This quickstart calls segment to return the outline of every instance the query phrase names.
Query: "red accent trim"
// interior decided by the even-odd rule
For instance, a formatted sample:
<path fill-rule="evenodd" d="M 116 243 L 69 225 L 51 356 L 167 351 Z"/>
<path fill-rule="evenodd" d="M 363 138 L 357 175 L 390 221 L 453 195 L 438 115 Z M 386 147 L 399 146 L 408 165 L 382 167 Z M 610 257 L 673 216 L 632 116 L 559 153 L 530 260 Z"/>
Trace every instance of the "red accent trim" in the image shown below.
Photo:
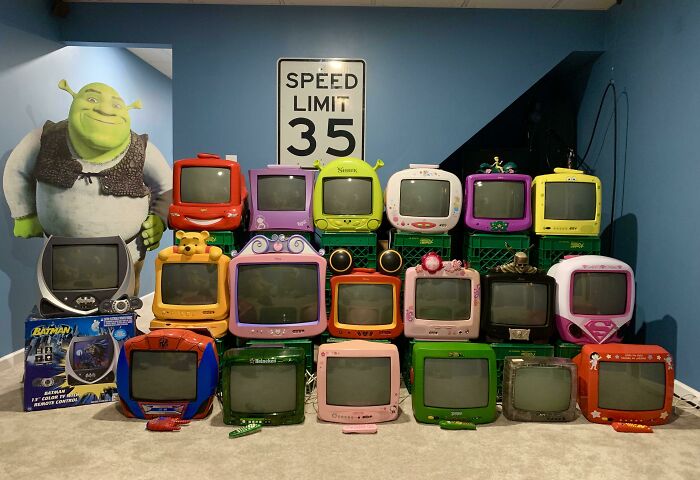
<path fill-rule="evenodd" d="M 198 366 L 201 361 L 202 356 L 209 343 L 216 352 L 216 348 L 214 340 L 210 337 L 194 333 L 188 330 L 178 329 L 157 329 L 147 334 L 129 339 L 124 343 L 125 357 L 129 364 L 132 351 L 142 350 L 165 351 L 196 351 L 198 356 Z"/>

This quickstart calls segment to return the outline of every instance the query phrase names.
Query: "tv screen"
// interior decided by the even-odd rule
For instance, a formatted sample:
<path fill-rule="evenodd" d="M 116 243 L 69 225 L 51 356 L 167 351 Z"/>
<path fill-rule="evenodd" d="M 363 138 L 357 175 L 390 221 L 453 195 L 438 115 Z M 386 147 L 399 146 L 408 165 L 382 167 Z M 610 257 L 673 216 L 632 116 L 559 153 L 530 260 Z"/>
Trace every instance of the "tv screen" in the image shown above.
<path fill-rule="evenodd" d="M 238 266 L 236 283 L 238 322 L 244 324 L 293 324 L 318 322 L 319 304 L 318 264 L 298 264 L 243 264 Z"/>
<path fill-rule="evenodd" d="M 84 290 L 115 289 L 119 287 L 118 245 L 57 245 L 52 248 L 51 282 L 53 290 Z"/>
<path fill-rule="evenodd" d="M 162 265 L 161 280 L 161 289 L 162 303 L 170 305 L 209 305 L 216 304 L 218 300 L 218 265 L 207 263 L 167 263 Z"/>
<path fill-rule="evenodd" d="M 461 409 L 485 407 L 489 401 L 489 368 L 487 359 L 471 358 L 426 358 L 424 365 L 424 405 L 428 407 Z"/>
<path fill-rule="evenodd" d="M 104 336 L 100 336 L 89 340 L 79 341 L 74 344 L 71 362 L 74 371 L 78 372 L 84 370 L 106 369 L 112 361 L 113 357 L 113 344 Z"/>
<path fill-rule="evenodd" d="M 256 413 L 263 414 L 295 411 L 296 407 L 297 389 L 297 365 L 288 363 L 278 364 L 252 364 L 232 365 L 230 369 L 230 407 L 232 412 L 239 413 Z"/>
<path fill-rule="evenodd" d="M 505 181 L 476 181 L 474 184 L 473 203 L 473 214 L 474 218 L 494 219 L 519 219 L 524 217 L 525 213 L 525 197 L 526 187 L 523 182 Z"/>
<path fill-rule="evenodd" d="M 182 167 L 180 175 L 180 200 L 184 203 L 209 203 L 213 204 L 228 203 L 232 200 L 230 198 L 231 172 L 229 168 L 206 167 Z"/>
<path fill-rule="evenodd" d="M 545 218 L 553 220 L 594 220 L 596 213 L 596 186 L 592 183 L 562 182 L 545 182 Z"/>
<path fill-rule="evenodd" d="M 304 176 L 284 175 L 262 175 L 257 177 L 257 200 L 258 210 L 265 211 L 303 211 L 306 207 L 306 180 Z"/>
<path fill-rule="evenodd" d="M 627 303 L 627 275 L 623 273 L 595 272 L 582 272 L 574 274 L 572 306 L 572 313 L 586 315 L 620 315 L 626 313 Z"/>
<path fill-rule="evenodd" d="M 378 284 L 346 283 L 338 285 L 337 314 L 337 323 L 352 325 L 391 325 L 394 320 L 394 286 L 389 284 Z"/>
<path fill-rule="evenodd" d="M 391 358 L 387 357 L 329 357 L 327 360 L 326 403 L 330 405 L 359 407 L 366 406 L 389 405 L 391 395 Z"/>
<path fill-rule="evenodd" d="M 666 366 L 664 362 L 613 362 L 599 361 L 598 366 L 599 383 L 598 388 L 598 407 L 603 409 L 627 411 L 643 411 L 658 410 L 664 408 L 665 396 Z"/>
<path fill-rule="evenodd" d="M 559 412 L 566 411 L 570 404 L 572 378 L 570 369 L 565 368 L 542 366 L 517 368 L 513 386 L 513 407 L 519 410 L 539 412 Z"/>
<path fill-rule="evenodd" d="M 523 282 L 496 282 L 491 285 L 490 312 L 490 319 L 492 324 L 527 326 L 543 326 L 547 324 L 548 302 L 548 289 L 546 284 Z"/>
<path fill-rule="evenodd" d="M 403 179 L 400 185 L 400 203 L 399 207 L 400 215 L 404 216 L 419 217 L 448 217 L 450 212 L 450 182 L 443 180 Z"/>
<path fill-rule="evenodd" d="M 194 401 L 197 396 L 197 366 L 198 357 L 196 351 L 137 351 L 131 353 L 131 395 L 134 400 L 141 401 Z"/>
<path fill-rule="evenodd" d="M 332 177 L 323 179 L 323 213 L 331 215 L 370 215 L 372 212 L 372 178 L 348 177 Z"/>
<path fill-rule="evenodd" d="M 420 319 L 441 321 L 454 320 L 465 320 L 471 318 L 471 280 L 464 278 L 417 278 L 415 293 L 415 316 Z"/>

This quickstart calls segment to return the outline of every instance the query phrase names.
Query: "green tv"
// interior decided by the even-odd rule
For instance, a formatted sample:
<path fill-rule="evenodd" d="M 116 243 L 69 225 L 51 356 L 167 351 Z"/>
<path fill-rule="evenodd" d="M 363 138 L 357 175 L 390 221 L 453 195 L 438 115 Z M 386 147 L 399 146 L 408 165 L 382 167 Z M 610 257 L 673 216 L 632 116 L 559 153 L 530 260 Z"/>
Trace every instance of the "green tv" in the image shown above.
<path fill-rule="evenodd" d="M 222 400 L 223 418 L 225 424 L 234 425 L 245 425 L 251 423 L 274 426 L 303 423 L 304 419 L 305 381 L 305 358 L 304 349 L 297 347 L 250 347 L 229 349 L 225 352 L 220 364 L 221 378 L 220 388 Z"/>
<path fill-rule="evenodd" d="M 413 389 L 412 398 L 413 412 L 417 421 L 425 423 L 438 423 L 443 420 L 453 420 L 476 423 L 489 423 L 496 419 L 496 359 L 494 350 L 488 345 L 468 342 L 416 342 L 413 347 L 412 363 L 413 375 Z"/>

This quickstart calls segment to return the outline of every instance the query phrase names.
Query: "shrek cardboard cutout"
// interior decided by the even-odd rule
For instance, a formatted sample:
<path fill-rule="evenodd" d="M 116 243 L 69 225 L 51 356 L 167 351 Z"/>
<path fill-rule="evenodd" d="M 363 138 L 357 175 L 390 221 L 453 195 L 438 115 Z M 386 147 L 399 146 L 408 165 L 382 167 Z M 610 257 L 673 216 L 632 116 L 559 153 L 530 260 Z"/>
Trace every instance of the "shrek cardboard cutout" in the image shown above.
<path fill-rule="evenodd" d="M 23 138 L 8 158 L 3 175 L 4 192 L 14 221 L 14 236 L 25 238 L 45 235 L 54 235 L 83 238 L 120 235 L 128 245 L 138 276 L 146 250 L 157 249 L 165 227 L 165 221 L 172 194 L 172 172 L 160 151 L 148 141 L 148 135 L 139 135 L 131 131 L 129 110 L 142 107 L 139 101 L 127 105 L 115 89 L 103 83 L 90 83 L 74 93 L 64 79 L 57 85 L 73 97 L 68 118 L 57 123 L 49 121 Z"/>

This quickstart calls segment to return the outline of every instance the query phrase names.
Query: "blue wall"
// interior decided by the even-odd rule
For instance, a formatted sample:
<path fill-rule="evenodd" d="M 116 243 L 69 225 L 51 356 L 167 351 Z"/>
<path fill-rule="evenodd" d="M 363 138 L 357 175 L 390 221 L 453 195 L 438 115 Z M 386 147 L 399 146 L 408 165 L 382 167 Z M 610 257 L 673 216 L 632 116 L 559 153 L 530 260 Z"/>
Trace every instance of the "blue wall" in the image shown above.
<path fill-rule="evenodd" d="M 125 50 L 117 48 L 66 47 L 59 41 L 57 21 L 49 17 L 48 2 L 17 2 L 11 7 L 6 3 L 0 11 L 0 88 L 5 119 L 0 134 L 0 172 L 4 169 L 5 162 L 14 146 L 32 129 L 42 126 L 46 119 L 57 121 L 66 118 L 71 100 L 71 96 L 57 88 L 58 81 L 64 77 L 75 91 L 88 82 L 102 81 L 113 85 L 129 103 L 140 97 L 144 106 L 143 110 L 132 110 L 132 128 L 137 132 L 147 132 L 168 160 L 172 162 L 172 87 L 169 79 Z M 0 202 L 0 237 L 6 242 L 0 260 L 0 314 L 0 356 L 22 347 L 24 335 L 23 321 L 37 299 L 36 276 L 36 262 L 43 241 L 39 239 L 22 240 L 12 235 L 13 223 L 3 196 Z M 142 276 L 143 291 L 151 291 L 155 280 L 153 271 L 154 257 L 151 253 Z"/>
<path fill-rule="evenodd" d="M 596 62 L 579 114 L 579 149 L 586 147 L 602 92 L 610 79 L 614 79 L 618 95 L 618 172 L 615 238 L 615 255 L 631 264 L 636 270 L 637 290 L 636 330 L 639 341 L 662 345 L 675 355 L 677 366 L 676 372 L 678 380 L 700 389 L 700 363 L 698 353 L 700 333 L 696 301 L 700 284 L 700 256 L 696 253 L 700 236 L 700 223 L 697 219 L 700 138 L 698 116 L 700 109 L 700 64 L 697 60 L 697 49 L 700 44 L 700 2 L 692 0 L 670 2 L 642 0 L 627 0 L 620 6 L 615 6 L 608 12 L 606 22 L 606 53 Z M 602 180 L 606 197 L 604 219 L 609 220 L 611 200 L 613 135 L 611 98 L 609 96 L 602 114 L 599 129 L 588 160 Z"/>
<path fill-rule="evenodd" d="M 71 4 L 71 16 L 62 23 L 63 40 L 77 42 L 110 42 L 167 43 L 173 45 L 174 153 L 177 159 L 197 152 L 236 153 L 245 169 L 276 162 L 276 60 L 281 57 L 363 57 L 367 62 L 367 83 L 366 158 L 371 162 L 381 157 L 387 165 L 379 171 L 382 180 L 411 163 L 440 163 L 562 59 L 574 50 L 601 50 L 604 13 L 422 9 L 263 7 L 246 7 L 187 5 L 139 5 L 137 16 L 133 6 L 122 4 L 80 4 Z M 101 17 L 122 28 L 105 29 L 103 23 L 92 20 Z"/>
<path fill-rule="evenodd" d="M 367 60 L 367 112 L 366 159 L 382 158 L 387 166 L 379 171 L 382 180 L 411 163 L 441 162 L 572 51 L 597 51 L 602 50 L 605 13 L 581 12 L 330 8 L 244 7 L 189 5 L 70 4 L 70 15 L 64 19 L 50 19 L 47 14 L 49 0 L 11 1 L 1 14 L 3 42 L 0 48 L 0 87 L 17 93 L 17 98 L 7 95 L 18 124 L 0 134 L 0 152 L 6 155 L 23 134 L 47 118 L 63 118 L 70 98 L 54 89 L 55 81 L 64 76 L 76 87 L 93 72 L 115 72 L 114 62 L 127 61 L 119 52 L 92 55 L 88 61 L 74 56 L 70 67 L 58 60 L 71 56 L 68 49 L 45 55 L 61 47 L 57 39 L 76 45 L 97 42 L 140 45 L 168 44 L 173 46 L 173 153 L 176 159 L 202 151 L 237 154 L 245 169 L 275 162 L 276 143 L 276 60 L 281 57 L 358 57 Z M 11 323 L 12 336 L 0 336 L 0 354 L 21 346 L 21 318 L 31 302 L 27 291 L 34 289 L 33 266 L 39 241 L 11 241 L 12 259 L 1 261 L 0 298 L 10 297 L 10 309 L 0 312 L 0 329 Z M 169 97 L 169 87 L 164 85 L 144 93 L 134 75 L 113 84 L 127 98 L 142 97 L 146 109 L 134 113 L 136 130 L 155 109 L 148 95 L 160 93 Z M 148 123 L 144 128 L 167 156 L 168 138 L 158 136 L 159 126 Z M 11 227 L 5 211 L 2 236 L 11 239 Z M 168 130 L 169 114 L 161 116 L 163 131 Z M 144 275 L 144 285 L 153 282 Z"/>

